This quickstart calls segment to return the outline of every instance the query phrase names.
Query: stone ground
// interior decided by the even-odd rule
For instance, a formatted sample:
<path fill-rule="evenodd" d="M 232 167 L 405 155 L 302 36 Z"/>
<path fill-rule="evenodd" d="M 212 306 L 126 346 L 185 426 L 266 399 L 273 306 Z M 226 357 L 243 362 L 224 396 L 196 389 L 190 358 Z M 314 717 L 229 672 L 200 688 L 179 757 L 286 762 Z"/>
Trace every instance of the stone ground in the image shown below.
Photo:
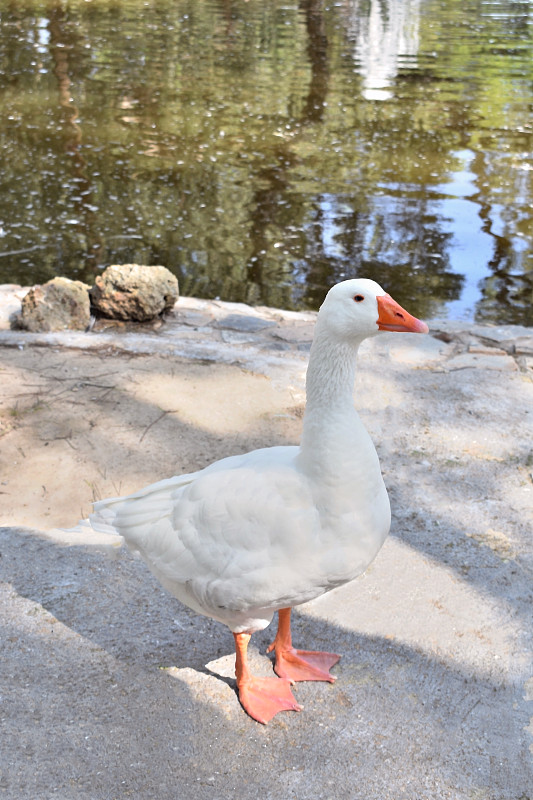
<path fill-rule="evenodd" d="M 533 799 L 532 544 L 533 452 L 532 330 L 434 321 L 429 336 L 383 334 L 361 347 L 355 402 L 377 445 L 393 509 L 392 533 L 373 565 L 357 581 L 298 609 L 293 624 L 296 645 L 341 652 L 336 684 L 300 683 L 293 690 L 304 711 L 279 715 L 266 727 L 254 722 L 243 713 L 234 690 L 231 634 L 221 625 L 193 614 L 164 592 L 141 562 L 96 535 L 60 532 L 88 513 L 92 499 L 127 492 L 175 472 L 197 470 L 219 457 L 265 445 L 298 442 L 304 401 L 304 375 L 314 316 L 182 298 L 166 322 L 134 327 L 97 324 L 91 333 L 29 334 L 9 330 L 8 317 L 21 301 L 19 287 L 0 288 L 0 613 L 2 629 L 0 684 L 0 796 L 16 800 L 150 800 L 250 800 L 260 798 L 395 800 L 529 800 Z M 256 671 L 272 672 L 265 651 L 273 631 L 253 636 Z"/>

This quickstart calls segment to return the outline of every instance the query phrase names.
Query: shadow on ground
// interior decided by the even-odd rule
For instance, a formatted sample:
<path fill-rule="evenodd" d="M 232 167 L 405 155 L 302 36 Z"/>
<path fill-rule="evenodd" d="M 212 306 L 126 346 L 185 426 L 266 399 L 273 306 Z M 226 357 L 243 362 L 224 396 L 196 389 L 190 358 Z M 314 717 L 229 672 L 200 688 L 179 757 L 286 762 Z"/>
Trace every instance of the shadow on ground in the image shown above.
<path fill-rule="evenodd" d="M 512 713 L 514 687 L 485 675 L 478 675 L 395 641 L 362 635 L 305 613 L 295 616 L 294 639 L 304 647 L 333 649 L 343 654 L 336 684 L 298 684 L 294 692 L 305 711 L 278 715 L 266 728 L 254 722 L 241 710 L 231 682 L 214 676 L 204 664 L 232 651 L 232 635 L 221 625 L 195 615 L 164 592 L 141 562 L 122 550 L 114 560 L 89 548 L 60 546 L 27 531 L 1 529 L 1 565 L 4 582 L 3 619 L 4 747 L 1 787 L 8 797 L 14 790 L 18 799 L 54 796 L 69 798 L 214 798 L 363 798 L 367 800 L 413 798 L 486 798 L 492 800 L 526 800 L 530 775 L 523 733 L 524 716 Z M 264 652 L 273 630 L 253 637 L 260 652 Z M 270 669 L 266 659 L 255 656 L 260 669 Z"/>

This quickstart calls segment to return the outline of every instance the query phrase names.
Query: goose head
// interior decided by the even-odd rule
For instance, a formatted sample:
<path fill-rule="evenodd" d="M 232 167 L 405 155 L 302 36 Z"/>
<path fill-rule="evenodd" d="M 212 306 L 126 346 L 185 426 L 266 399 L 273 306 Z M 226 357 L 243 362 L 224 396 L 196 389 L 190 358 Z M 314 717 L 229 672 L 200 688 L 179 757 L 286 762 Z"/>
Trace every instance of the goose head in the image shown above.
<path fill-rule="evenodd" d="M 429 329 L 426 323 L 414 317 L 404 309 L 373 280 L 360 278 L 343 281 L 337 284 L 330 289 L 320 309 L 317 324 L 321 329 L 330 332 L 336 339 L 355 343 L 384 331 L 427 333 Z"/>

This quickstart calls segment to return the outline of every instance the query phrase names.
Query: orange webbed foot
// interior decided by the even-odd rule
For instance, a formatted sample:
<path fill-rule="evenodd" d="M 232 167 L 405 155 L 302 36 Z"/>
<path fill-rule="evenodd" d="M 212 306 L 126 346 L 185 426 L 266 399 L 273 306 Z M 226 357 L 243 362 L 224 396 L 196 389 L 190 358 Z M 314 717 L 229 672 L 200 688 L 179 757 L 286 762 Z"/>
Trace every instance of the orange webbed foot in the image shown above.
<path fill-rule="evenodd" d="M 326 681 L 332 683 L 337 679 L 328 671 L 339 661 L 340 656 L 335 653 L 298 650 L 292 648 L 276 650 L 275 669 L 276 674 L 291 681 Z"/>
<path fill-rule="evenodd" d="M 248 665 L 247 650 L 250 637 L 250 633 L 234 633 L 236 649 L 236 672 L 237 684 L 240 702 L 247 713 L 254 719 L 263 724 L 267 724 L 278 712 L 290 710 L 300 711 L 301 707 L 296 701 L 290 688 L 292 682 L 288 679 L 269 677 L 257 677 L 251 674 Z"/>
<path fill-rule="evenodd" d="M 268 723 L 278 712 L 291 710 L 299 711 L 303 708 L 297 703 L 290 689 L 291 681 L 287 679 L 268 677 L 264 678 L 252 676 L 238 685 L 240 702 L 247 713 L 255 720 L 263 724 Z"/>
<path fill-rule="evenodd" d="M 326 681 L 332 683 L 337 679 L 328 670 L 339 661 L 340 655 L 328 652 L 297 650 L 292 646 L 291 627 L 290 621 L 291 608 L 279 609 L 278 615 L 279 619 L 278 630 L 274 642 L 268 647 L 267 652 L 275 651 L 275 671 L 280 677 L 293 681 Z"/>

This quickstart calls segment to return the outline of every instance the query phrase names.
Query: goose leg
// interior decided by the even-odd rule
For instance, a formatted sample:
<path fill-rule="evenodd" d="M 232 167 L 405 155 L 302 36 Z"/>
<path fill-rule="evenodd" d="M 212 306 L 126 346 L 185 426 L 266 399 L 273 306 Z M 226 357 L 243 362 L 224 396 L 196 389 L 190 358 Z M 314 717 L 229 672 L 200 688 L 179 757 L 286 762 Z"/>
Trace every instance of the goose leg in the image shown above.
<path fill-rule="evenodd" d="M 286 678 L 292 681 L 307 681 L 312 680 L 333 682 L 337 679 L 328 670 L 339 661 L 340 656 L 333 653 L 298 650 L 292 646 L 290 623 L 291 608 L 285 608 L 278 611 L 279 621 L 278 630 L 274 641 L 269 647 L 267 652 L 275 651 L 275 672 L 282 678 Z"/>
<path fill-rule="evenodd" d="M 301 711 L 301 707 L 297 703 L 290 689 L 292 681 L 287 679 L 270 677 L 263 678 L 251 675 L 248 667 L 247 656 L 247 651 L 250 635 L 245 633 L 234 633 L 236 652 L 236 675 L 239 698 L 243 707 L 251 717 L 261 723 L 265 724 L 280 711 L 289 710 Z"/>

